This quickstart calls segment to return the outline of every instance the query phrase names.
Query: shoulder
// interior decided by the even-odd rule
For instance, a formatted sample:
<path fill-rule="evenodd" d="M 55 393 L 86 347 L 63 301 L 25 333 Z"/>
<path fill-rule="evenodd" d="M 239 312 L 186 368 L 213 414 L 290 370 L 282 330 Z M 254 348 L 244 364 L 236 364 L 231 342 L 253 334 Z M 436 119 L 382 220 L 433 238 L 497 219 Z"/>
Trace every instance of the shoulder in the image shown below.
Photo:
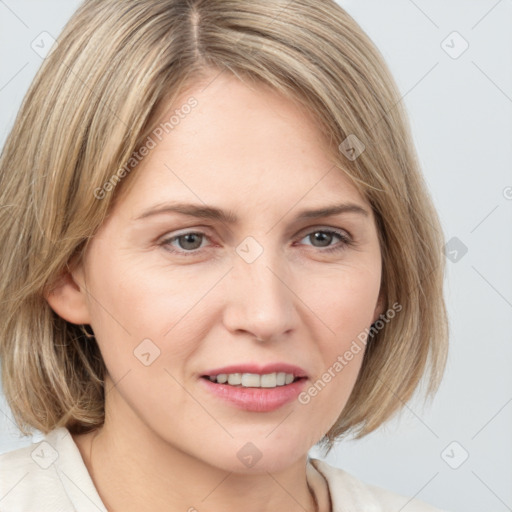
<path fill-rule="evenodd" d="M 47 436 L 44 441 L 5 453 L 0 454 L 0 493 L 2 512 L 14 512 L 34 510 L 66 510 L 62 505 L 70 505 L 69 501 L 63 491 L 54 463 L 59 454 L 54 446 L 58 440 L 57 436 L 63 432 L 54 431 Z"/>
<path fill-rule="evenodd" d="M 96 495 L 79 451 L 69 431 L 65 428 L 59 428 L 52 431 L 40 442 L 12 451 L 0 454 L 0 508 L 2 512 L 68 512 L 87 509 L 77 506 L 81 500 L 77 498 L 76 494 L 85 494 L 90 502 L 100 500 Z M 99 502 L 96 509 L 104 510 Z"/>
<path fill-rule="evenodd" d="M 360 480 L 353 475 L 339 468 L 334 467 L 318 459 L 309 460 L 326 479 L 331 497 L 333 512 L 340 512 L 344 509 L 359 512 L 446 512 L 425 503 L 417 499 L 404 496 L 377 486 L 368 484 Z"/>

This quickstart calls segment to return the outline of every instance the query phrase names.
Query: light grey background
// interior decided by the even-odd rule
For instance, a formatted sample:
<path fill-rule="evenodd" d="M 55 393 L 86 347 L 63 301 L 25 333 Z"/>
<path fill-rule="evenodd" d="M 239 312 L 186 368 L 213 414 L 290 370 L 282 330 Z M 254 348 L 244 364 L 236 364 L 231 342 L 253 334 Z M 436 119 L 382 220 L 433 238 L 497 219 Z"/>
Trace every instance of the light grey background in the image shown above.
<path fill-rule="evenodd" d="M 459 246 L 450 246 L 448 266 L 446 282 L 446 297 L 450 315 L 451 349 L 445 378 L 432 407 L 423 407 L 416 399 L 406 406 L 401 416 L 362 440 L 342 442 L 327 458 L 328 462 L 351 472 L 366 481 L 417 498 L 453 512 L 512 511 L 512 321 L 512 29 L 512 0 L 351 0 L 339 2 L 356 19 L 381 50 L 395 76 L 409 112 L 418 153 L 435 203 L 440 213 L 447 240 L 457 237 Z M 56 37 L 79 4 L 78 0 L 0 0 L 0 147 L 4 142 L 24 95 L 42 59 L 31 48 L 32 41 L 44 30 Z M 31 443 L 29 438 L 20 438 L 5 403 L 0 395 L 0 453 Z M 470 47 L 455 59 L 465 41 Z M 462 256 L 461 243 L 468 249 Z M 320 456 L 314 448 L 311 456 Z"/>

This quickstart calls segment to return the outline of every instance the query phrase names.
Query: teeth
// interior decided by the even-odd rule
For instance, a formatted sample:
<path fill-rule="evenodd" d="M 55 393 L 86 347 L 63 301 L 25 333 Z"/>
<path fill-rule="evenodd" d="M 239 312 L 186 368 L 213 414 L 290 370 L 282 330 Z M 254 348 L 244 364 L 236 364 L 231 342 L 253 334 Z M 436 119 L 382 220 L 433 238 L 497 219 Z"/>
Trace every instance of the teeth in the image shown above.
<path fill-rule="evenodd" d="M 228 377 L 228 384 L 233 385 L 240 385 L 242 382 L 242 374 L 238 373 L 233 373 L 235 374 L 229 374 Z"/>
<path fill-rule="evenodd" d="M 271 373 L 273 374 L 265 374 L 261 376 L 261 387 L 270 388 L 276 387 L 277 385 L 277 377 L 276 373 Z"/>
<path fill-rule="evenodd" d="M 287 385 L 293 382 L 295 378 L 294 375 L 282 372 L 277 373 L 273 373 L 260 375 L 261 374 L 246 373 L 220 374 L 216 376 L 210 376 L 208 377 L 210 381 L 222 384 L 228 384 L 234 386 L 250 387 L 273 388 L 280 386 Z"/>
<path fill-rule="evenodd" d="M 241 383 L 243 387 L 261 387 L 261 378 L 259 374 L 243 373 L 241 379 Z"/>

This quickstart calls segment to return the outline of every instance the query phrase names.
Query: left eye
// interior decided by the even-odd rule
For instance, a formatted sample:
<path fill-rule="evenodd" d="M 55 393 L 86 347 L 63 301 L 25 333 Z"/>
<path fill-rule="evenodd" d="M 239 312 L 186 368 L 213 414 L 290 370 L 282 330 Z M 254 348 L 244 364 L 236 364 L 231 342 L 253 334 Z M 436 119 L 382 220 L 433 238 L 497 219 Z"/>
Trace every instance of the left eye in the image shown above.
<path fill-rule="evenodd" d="M 347 246 L 351 245 L 352 241 L 348 235 L 342 232 L 331 230 L 315 230 L 306 235 L 303 239 L 313 236 L 313 240 L 323 243 L 327 242 L 327 244 L 318 247 L 329 247 L 326 252 L 337 250 L 341 250 Z M 336 236 L 341 241 L 341 245 L 335 245 L 333 246 L 329 244 Z"/>
<path fill-rule="evenodd" d="M 163 240 L 161 244 L 169 251 L 187 256 L 199 253 L 201 248 L 201 242 L 203 238 L 210 238 L 204 233 L 194 231 L 168 238 Z M 324 245 L 314 246 L 312 247 L 324 248 L 323 252 L 331 252 L 337 250 L 341 250 L 353 243 L 348 234 L 330 229 L 313 230 L 301 239 L 300 241 L 313 236 L 312 240 Z M 337 237 L 341 241 L 338 245 L 330 243 Z M 178 247 L 174 244 L 178 242 Z"/>

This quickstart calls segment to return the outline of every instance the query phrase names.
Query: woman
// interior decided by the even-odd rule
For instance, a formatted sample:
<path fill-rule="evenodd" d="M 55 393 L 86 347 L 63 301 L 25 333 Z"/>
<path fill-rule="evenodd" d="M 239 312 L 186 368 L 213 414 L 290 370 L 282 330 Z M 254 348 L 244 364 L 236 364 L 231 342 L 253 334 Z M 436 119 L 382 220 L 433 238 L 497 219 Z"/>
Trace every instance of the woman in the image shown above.
<path fill-rule="evenodd" d="M 398 91 L 379 52 L 350 16 L 332 1 L 281 1 L 86 0 L 70 21 L 30 87 L 0 160 L 2 252 L 0 351 L 4 391 L 20 429 L 27 435 L 34 427 L 47 435 L 42 444 L 0 455 L 1 511 L 93 510 L 114 511 L 206 510 L 435 511 L 426 504 L 368 484 L 307 454 L 317 442 L 327 450 L 350 433 L 359 438 L 375 430 L 409 399 L 426 373 L 431 394 L 439 384 L 446 358 L 447 326 L 443 296 L 442 232 L 418 166 Z"/>

